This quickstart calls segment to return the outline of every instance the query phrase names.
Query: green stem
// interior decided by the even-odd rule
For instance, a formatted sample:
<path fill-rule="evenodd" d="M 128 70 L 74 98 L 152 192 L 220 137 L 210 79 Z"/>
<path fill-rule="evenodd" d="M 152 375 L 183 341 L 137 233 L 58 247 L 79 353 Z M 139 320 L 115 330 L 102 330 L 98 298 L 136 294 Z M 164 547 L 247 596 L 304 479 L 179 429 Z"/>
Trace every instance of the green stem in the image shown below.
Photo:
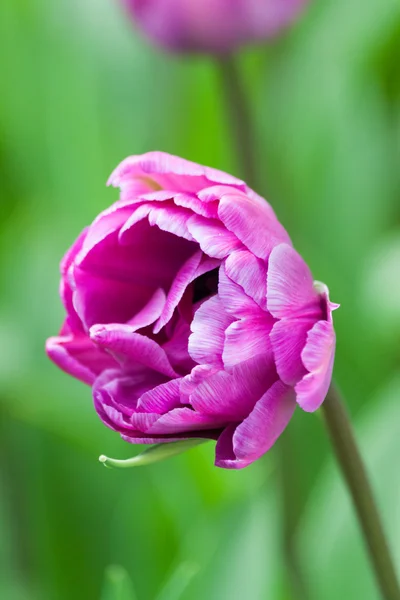
<path fill-rule="evenodd" d="M 323 405 L 323 412 L 328 431 L 339 463 L 353 500 L 359 521 L 382 594 L 384 600 L 400 600 L 400 589 L 394 566 L 377 507 L 375 503 L 370 483 L 358 448 L 353 430 L 346 408 L 336 387 L 332 384 Z"/>
<path fill-rule="evenodd" d="M 216 59 L 219 70 L 224 98 L 227 112 L 229 117 L 230 127 L 234 140 L 233 140 L 238 157 L 239 168 L 242 172 L 241 174 L 249 186 L 257 188 L 256 166 L 257 168 L 255 134 L 245 85 L 242 79 L 239 67 L 234 57 L 230 55 L 224 55 Z"/>

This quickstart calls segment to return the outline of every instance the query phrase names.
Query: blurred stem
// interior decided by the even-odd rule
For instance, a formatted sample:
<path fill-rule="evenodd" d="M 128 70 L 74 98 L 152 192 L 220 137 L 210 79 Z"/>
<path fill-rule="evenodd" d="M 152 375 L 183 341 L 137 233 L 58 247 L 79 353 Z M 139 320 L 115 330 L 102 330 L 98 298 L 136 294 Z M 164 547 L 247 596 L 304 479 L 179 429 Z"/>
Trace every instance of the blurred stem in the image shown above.
<path fill-rule="evenodd" d="M 377 579 L 382 593 L 382 597 L 386 600 L 400 600 L 400 589 L 394 566 L 377 507 L 374 500 L 371 486 L 369 482 L 365 467 L 358 449 L 350 419 L 338 389 L 332 384 L 323 405 L 323 413 L 332 444 L 352 498 L 370 555 Z"/>
<path fill-rule="evenodd" d="M 257 168 L 255 135 L 252 116 L 245 85 L 241 76 L 239 66 L 235 57 L 230 55 L 224 55 L 216 58 L 221 80 L 226 109 L 229 119 L 231 132 L 236 150 L 239 166 L 242 172 L 241 175 L 249 186 L 257 188 Z"/>

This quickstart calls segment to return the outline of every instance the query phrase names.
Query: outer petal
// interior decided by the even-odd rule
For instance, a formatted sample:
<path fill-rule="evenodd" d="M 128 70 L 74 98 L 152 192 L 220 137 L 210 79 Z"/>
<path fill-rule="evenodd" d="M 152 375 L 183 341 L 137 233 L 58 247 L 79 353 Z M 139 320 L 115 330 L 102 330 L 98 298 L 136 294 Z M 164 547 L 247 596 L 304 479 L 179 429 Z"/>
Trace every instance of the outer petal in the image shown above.
<path fill-rule="evenodd" d="M 266 310 L 267 276 L 267 269 L 266 264 L 251 253 L 247 251 L 236 251 L 227 257 L 225 264 L 225 270 L 228 277 L 243 288 L 247 296 L 251 297 L 262 309 Z"/>
<path fill-rule="evenodd" d="M 67 312 L 67 319 L 70 327 L 73 331 L 77 331 L 83 332 L 83 325 L 76 312 L 73 305 L 73 291 L 70 270 L 75 259 L 81 250 L 87 234 L 87 228 L 85 228 L 74 243 L 64 256 L 61 262 L 60 267 L 61 274 L 60 291 L 61 299 Z"/>
<path fill-rule="evenodd" d="M 260 354 L 267 356 L 273 365 L 274 359 L 269 334 L 273 324 L 272 318 L 267 314 L 257 317 L 246 317 L 232 323 L 226 330 L 224 348 L 222 356 L 224 367 L 229 368 L 243 361 L 246 361 Z"/>
<path fill-rule="evenodd" d="M 198 215 L 193 215 L 188 222 L 188 230 L 193 237 L 199 244 L 202 250 L 209 256 L 214 257 L 219 259 L 223 259 L 235 250 L 244 248 L 242 244 L 234 234 L 229 231 L 216 219 L 207 219 Z"/>
<path fill-rule="evenodd" d="M 110 324 L 108 325 L 95 325 L 90 330 L 91 339 L 100 347 L 109 351 L 122 365 L 142 365 L 170 377 L 176 377 L 177 375 L 173 369 L 164 350 L 153 340 L 135 332 L 135 328 L 125 324 Z"/>
<path fill-rule="evenodd" d="M 229 231 L 233 232 L 235 235 L 250 251 L 263 260 L 267 259 L 273 247 L 282 242 L 290 243 L 290 239 L 286 231 L 276 218 L 270 206 L 265 201 L 265 205 L 254 201 L 249 198 L 242 195 L 224 195 L 220 202 L 218 212 L 220 218 Z"/>
<path fill-rule="evenodd" d="M 270 334 L 270 338 L 277 369 L 279 376 L 285 384 L 294 385 L 305 375 L 306 370 L 301 359 L 301 355 L 306 343 L 308 331 L 313 327 L 314 321 L 310 319 L 283 319 L 275 323 Z"/>
<path fill-rule="evenodd" d="M 219 367 L 223 367 L 222 357 L 225 335 L 225 331 L 232 321 L 232 319 L 224 310 L 219 296 L 214 296 L 203 303 L 196 311 L 191 326 L 192 333 L 189 338 L 189 344 L 188 348 L 190 356 L 199 364 L 207 364 Z"/>
<path fill-rule="evenodd" d="M 95 345 L 86 334 L 71 334 L 57 337 L 52 337 L 47 340 L 46 345 L 46 352 L 53 362 L 60 368 L 67 373 L 91 386 L 96 378 L 102 371 L 116 366 L 116 361 L 110 356 Z"/>
<path fill-rule="evenodd" d="M 225 311 L 236 318 L 261 315 L 266 313 L 262 311 L 257 303 L 245 293 L 243 287 L 233 281 L 227 276 L 225 265 L 221 265 L 219 272 L 218 294 L 221 300 L 222 305 Z"/>
<path fill-rule="evenodd" d="M 229 427 L 219 438 L 216 449 L 216 466 L 227 468 L 243 468 L 259 458 L 270 449 L 286 427 L 292 416 L 296 405 L 294 390 L 278 380 L 259 400 L 250 414 L 236 429 Z"/>
<path fill-rule="evenodd" d="M 226 418 L 212 415 L 205 415 L 197 412 L 190 408 L 184 407 L 182 408 L 177 408 L 158 418 L 148 429 L 146 433 L 155 434 L 171 434 L 192 432 L 207 429 L 213 430 L 225 426 L 227 422 Z"/>
<path fill-rule="evenodd" d="M 313 286 L 313 280 L 309 268 L 299 254 L 290 246 L 286 244 L 281 244 L 273 249 L 269 258 L 267 280 L 267 308 L 275 318 L 283 318 L 297 315 L 313 317 L 315 321 L 322 317 L 319 296 Z"/>
<path fill-rule="evenodd" d="M 309 373 L 296 385 L 295 389 L 297 396 L 297 403 L 306 411 L 315 411 L 322 403 L 326 396 L 331 380 L 333 368 L 335 348 L 335 335 L 332 323 L 325 321 L 320 321 L 308 332 L 307 341 L 301 356 L 303 362 Z"/>
<path fill-rule="evenodd" d="M 148 177 L 162 188 L 172 190 L 186 192 L 196 192 L 213 184 L 231 185 L 241 189 L 245 189 L 245 183 L 227 174 L 212 168 L 202 166 L 184 159 L 161 152 L 149 152 L 145 154 L 128 157 L 113 172 L 108 183 L 116 187 L 123 187 L 133 179 L 138 178 Z"/>
<path fill-rule="evenodd" d="M 259 355 L 249 360 L 235 365 L 230 372 L 222 370 L 202 381 L 190 396 L 191 405 L 200 413 L 226 417 L 231 421 L 240 421 L 247 417 L 258 400 L 277 378 L 275 367 L 268 357 L 263 355 Z"/>

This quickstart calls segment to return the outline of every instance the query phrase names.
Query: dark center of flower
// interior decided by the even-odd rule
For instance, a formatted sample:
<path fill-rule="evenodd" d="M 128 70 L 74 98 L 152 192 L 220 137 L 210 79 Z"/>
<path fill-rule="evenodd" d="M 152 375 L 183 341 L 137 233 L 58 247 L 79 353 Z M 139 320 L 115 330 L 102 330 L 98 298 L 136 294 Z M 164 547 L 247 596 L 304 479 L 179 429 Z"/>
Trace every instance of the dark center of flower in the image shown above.
<path fill-rule="evenodd" d="M 216 268 L 204 274 L 199 277 L 194 281 L 193 292 L 193 305 L 200 301 L 209 297 L 217 293 L 218 289 L 218 278 L 219 268 Z"/>

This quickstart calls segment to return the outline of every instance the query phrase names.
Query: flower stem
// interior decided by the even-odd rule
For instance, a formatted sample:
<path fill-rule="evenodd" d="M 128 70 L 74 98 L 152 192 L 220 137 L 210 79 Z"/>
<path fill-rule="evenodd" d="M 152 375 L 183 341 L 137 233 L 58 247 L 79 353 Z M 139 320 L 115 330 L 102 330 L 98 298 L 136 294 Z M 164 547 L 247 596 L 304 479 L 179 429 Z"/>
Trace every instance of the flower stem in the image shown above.
<path fill-rule="evenodd" d="M 226 110 L 228 114 L 230 122 L 230 128 L 234 137 L 234 143 L 238 157 L 239 169 L 242 169 L 242 176 L 250 187 L 257 187 L 256 160 L 256 147 L 252 116 L 244 83 L 241 76 L 240 70 L 235 57 L 227 54 L 216 59 L 219 70 L 223 93 L 225 100 Z"/>
<path fill-rule="evenodd" d="M 351 423 L 346 408 L 336 387 L 332 384 L 323 405 L 323 413 L 334 450 L 352 497 L 359 521 L 382 594 L 384 600 L 400 600 L 400 589 L 392 559 L 379 514 L 373 495 L 364 464 L 360 455 Z"/>

